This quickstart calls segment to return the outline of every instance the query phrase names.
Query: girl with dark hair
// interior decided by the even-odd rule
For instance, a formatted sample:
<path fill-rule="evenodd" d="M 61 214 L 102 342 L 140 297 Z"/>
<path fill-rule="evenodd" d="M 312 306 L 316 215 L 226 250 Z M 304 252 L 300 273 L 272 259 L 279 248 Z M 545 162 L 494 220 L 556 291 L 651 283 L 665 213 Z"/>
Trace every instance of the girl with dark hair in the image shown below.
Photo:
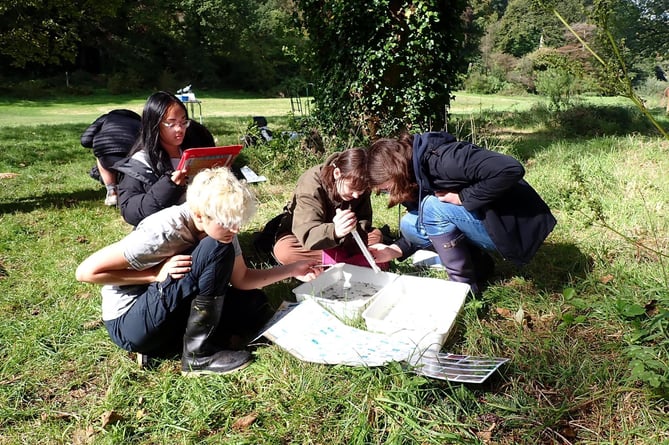
<path fill-rule="evenodd" d="M 122 175 L 118 185 L 118 200 L 121 214 L 125 221 L 134 226 L 147 216 L 167 207 L 184 202 L 186 186 L 186 171 L 175 170 L 184 149 L 195 147 L 209 147 L 215 145 L 214 138 L 206 128 L 198 123 L 189 119 L 186 107 L 176 96 L 168 92 L 160 91 L 151 95 L 146 102 L 142 113 L 140 133 L 127 158 L 115 164 L 114 169 Z"/>
<path fill-rule="evenodd" d="M 402 237 L 391 246 L 380 244 L 370 249 L 377 261 L 389 261 L 396 258 L 406 258 L 418 249 L 431 246 L 437 253 L 451 280 L 468 283 L 475 293 L 490 273 L 494 264 L 487 252 L 496 252 L 520 266 L 529 262 L 557 222 L 545 202 L 523 178 L 525 171 L 521 164 L 513 157 L 481 148 L 469 142 L 458 141 L 447 132 L 430 132 L 411 136 L 405 135 L 397 139 L 379 139 L 371 145 L 368 154 L 368 172 L 371 190 L 388 192 L 390 207 L 400 203 L 408 203 L 409 212 L 402 218 L 400 226 Z"/>
<path fill-rule="evenodd" d="M 298 180 L 291 202 L 287 205 L 277 231 L 277 239 L 273 249 L 274 258 L 282 265 L 305 259 L 310 259 L 329 264 L 340 262 L 370 267 L 350 233 L 356 229 L 363 240 L 370 244 L 381 243 L 382 237 L 380 230 L 372 228 L 372 209 L 366 171 L 366 151 L 362 148 L 352 148 L 329 156 L 324 163 L 307 170 Z"/>

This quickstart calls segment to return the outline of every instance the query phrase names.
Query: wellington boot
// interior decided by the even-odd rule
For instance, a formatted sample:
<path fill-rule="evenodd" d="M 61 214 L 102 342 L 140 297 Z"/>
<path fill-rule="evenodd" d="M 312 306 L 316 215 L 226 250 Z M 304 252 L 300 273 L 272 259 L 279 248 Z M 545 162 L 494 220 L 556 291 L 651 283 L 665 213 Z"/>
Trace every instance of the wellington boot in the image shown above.
<path fill-rule="evenodd" d="M 486 251 L 472 244 L 469 244 L 470 254 L 475 272 L 476 280 L 481 290 L 484 287 L 494 274 L 495 268 L 495 262 L 492 256 Z"/>
<path fill-rule="evenodd" d="M 218 373 L 222 374 L 232 372 L 247 366 L 252 360 L 251 354 L 247 351 L 237 351 L 223 350 L 216 341 L 216 331 L 221 320 L 225 296 L 198 296 L 193 299 L 183 340 L 182 365 L 182 375 L 193 375 L 211 373 Z"/>
<path fill-rule="evenodd" d="M 205 374 L 227 374 L 244 368 L 252 362 L 252 356 L 250 352 L 243 350 L 222 350 L 210 356 L 202 357 L 190 357 L 182 356 L 182 375 L 187 376 L 195 376 Z"/>
<path fill-rule="evenodd" d="M 467 244 L 465 235 L 458 229 L 450 233 L 429 237 L 435 250 L 438 254 L 450 280 L 469 284 L 473 293 L 476 294 L 479 292 L 473 262 L 472 262 L 470 250 Z"/>

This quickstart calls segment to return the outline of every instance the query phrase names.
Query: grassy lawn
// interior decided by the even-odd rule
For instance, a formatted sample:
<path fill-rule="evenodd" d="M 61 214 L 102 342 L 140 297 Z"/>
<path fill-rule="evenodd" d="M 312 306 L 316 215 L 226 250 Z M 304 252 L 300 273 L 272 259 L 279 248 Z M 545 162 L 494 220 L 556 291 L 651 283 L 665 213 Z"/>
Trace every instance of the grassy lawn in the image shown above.
<path fill-rule="evenodd" d="M 0 317 L 0 444 L 38 443 L 45 444 L 170 444 L 213 443 L 256 444 L 402 444 L 669 443 L 669 377 L 668 248 L 669 144 L 628 110 L 620 99 L 587 99 L 605 109 L 584 108 L 577 114 L 548 113 L 533 97 L 510 98 L 457 94 L 449 131 L 523 160 L 529 181 L 541 194 L 555 213 L 559 223 L 531 264 L 520 270 L 498 259 L 493 280 L 480 299 L 469 299 L 444 349 L 450 352 L 511 358 L 509 363 L 483 385 L 454 384 L 415 375 L 397 364 L 374 368 L 317 365 L 300 361 L 274 344 L 257 349 L 254 364 L 236 374 L 189 379 L 180 376 L 178 360 L 163 360 L 152 369 L 139 369 L 132 356 L 113 345 L 101 323 L 99 287 L 76 282 L 73 271 L 86 256 L 130 231 L 115 209 L 103 206 L 104 189 L 86 175 L 95 160 L 89 150 L 79 146 L 79 135 L 94 118 L 112 108 L 125 107 L 141 111 L 144 98 L 93 97 L 39 102 L 0 102 Z M 269 145 L 245 149 L 240 160 L 269 180 L 252 186 L 261 204 L 257 216 L 240 236 L 248 263 L 259 268 L 268 264 L 251 246 L 251 235 L 283 207 L 300 172 L 324 158 L 303 150 L 298 143 L 276 141 Z M 202 93 L 204 121 L 222 144 L 238 142 L 251 115 L 265 115 L 275 131 L 289 130 L 290 99 L 254 99 Z M 374 197 L 375 224 L 397 230 L 398 210 L 386 208 L 383 197 Z M 300 283 L 290 280 L 266 288 L 274 303 L 293 299 L 292 289 Z M 394 272 L 444 277 L 440 272 L 418 270 L 406 263 L 395 263 Z M 663 126 L 669 125 L 660 108 L 651 109 Z M 342 147 L 338 140 L 325 139 L 329 152 Z"/>

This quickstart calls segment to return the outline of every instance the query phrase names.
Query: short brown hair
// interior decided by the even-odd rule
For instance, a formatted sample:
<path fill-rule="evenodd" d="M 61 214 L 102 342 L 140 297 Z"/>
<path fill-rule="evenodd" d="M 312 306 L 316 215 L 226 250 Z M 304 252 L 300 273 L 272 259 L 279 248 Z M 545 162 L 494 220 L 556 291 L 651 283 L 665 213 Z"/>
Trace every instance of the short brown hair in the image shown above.
<path fill-rule="evenodd" d="M 412 135 L 403 135 L 396 139 L 386 138 L 378 139 L 369 147 L 367 163 L 370 188 L 380 193 L 379 186 L 387 182 L 392 183 L 388 189 L 389 197 L 388 207 L 392 207 L 403 202 L 412 202 L 417 200 L 417 186 L 414 175 L 412 163 Z"/>
<path fill-rule="evenodd" d="M 351 188 L 358 192 L 365 192 L 369 190 L 369 183 L 367 173 L 367 151 L 363 148 L 355 147 L 343 151 L 327 165 L 323 166 L 321 173 L 321 179 L 329 196 L 332 201 L 338 201 L 339 198 L 335 183 L 333 172 L 335 168 L 339 168 L 341 175 L 341 179 L 346 180 Z"/>

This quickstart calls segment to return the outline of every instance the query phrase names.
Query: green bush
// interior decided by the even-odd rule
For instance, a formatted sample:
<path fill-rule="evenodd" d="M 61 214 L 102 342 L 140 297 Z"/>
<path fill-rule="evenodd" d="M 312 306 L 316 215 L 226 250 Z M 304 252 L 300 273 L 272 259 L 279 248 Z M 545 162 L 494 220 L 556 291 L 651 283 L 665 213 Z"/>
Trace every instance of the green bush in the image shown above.
<path fill-rule="evenodd" d="M 478 72 L 472 72 L 467 78 L 464 83 L 464 87 L 466 91 L 475 94 L 494 94 L 506 87 L 507 83 L 502 79 L 493 75 L 488 75 Z"/>
<path fill-rule="evenodd" d="M 20 97 L 24 99 L 31 100 L 41 99 L 50 96 L 52 92 L 52 89 L 48 81 L 44 79 L 32 79 L 18 82 L 12 87 L 12 94 L 16 97 Z"/>
<path fill-rule="evenodd" d="M 120 72 L 110 75 L 107 82 L 107 88 L 110 94 L 120 94 L 133 92 L 138 90 L 141 88 L 142 80 L 140 76 L 133 70 L 129 70 L 126 72 Z"/>
<path fill-rule="evenodd" d="M 548 97 L 552 106 L 558 110 L 563 109 L 570 105 L 574 91 L 575 75 L 566 70 L 558 68 L 550 68 L 544 71 L 537 72 L 535 82 L 537 93 Z"/>

